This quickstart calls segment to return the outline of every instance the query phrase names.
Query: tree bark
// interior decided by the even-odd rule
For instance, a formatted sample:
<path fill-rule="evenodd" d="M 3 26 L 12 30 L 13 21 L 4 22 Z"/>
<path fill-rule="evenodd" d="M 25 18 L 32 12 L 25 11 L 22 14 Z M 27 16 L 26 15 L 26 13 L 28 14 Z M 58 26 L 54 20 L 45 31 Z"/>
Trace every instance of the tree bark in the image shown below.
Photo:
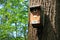
<path fill-rule="evenodd" d="M 58 2 L 58 0 L 41 0 L 41 3 L 40 4 L 41 4 L 41 13 L 42 15 L 41 15 L 41 23 L 40 26 L 36 28 L 33 27 L 30 23 L 30 21 L 29 21 L 29 27 L 28 27 L 29 32 L 28 32 L 28 40 L 58 40 L 60 35 L 59 29 L 60 27 L 59 27 L 60 25 L 59 24 L 60 24 L 60 22 L 59 21 L 60 20 L 60 16 L 59 13 L 60 13 L 60 10 L 59 7 L 60 7 L 60 5 L 59 5 L 60 3 Z M 30 14 L 30 13 L 29 14 Z M 30 17 L 30 16 L 29 16 Z M 59 20 L 58 19 L 59 19 Z M 59 36 L 58 35 L 59 35 Z"/>

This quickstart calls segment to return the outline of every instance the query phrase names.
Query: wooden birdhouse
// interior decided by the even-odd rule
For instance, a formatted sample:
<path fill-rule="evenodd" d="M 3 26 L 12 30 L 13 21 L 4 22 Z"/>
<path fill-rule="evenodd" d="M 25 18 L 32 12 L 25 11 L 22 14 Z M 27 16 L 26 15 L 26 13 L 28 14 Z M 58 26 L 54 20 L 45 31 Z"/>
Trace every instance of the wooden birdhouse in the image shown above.
<path fill-rule="evenodd" d="M 30 24 L 40 24 L 40 6 L 34 6 L 36 7 L 31 7 L 30 10 Z"/>

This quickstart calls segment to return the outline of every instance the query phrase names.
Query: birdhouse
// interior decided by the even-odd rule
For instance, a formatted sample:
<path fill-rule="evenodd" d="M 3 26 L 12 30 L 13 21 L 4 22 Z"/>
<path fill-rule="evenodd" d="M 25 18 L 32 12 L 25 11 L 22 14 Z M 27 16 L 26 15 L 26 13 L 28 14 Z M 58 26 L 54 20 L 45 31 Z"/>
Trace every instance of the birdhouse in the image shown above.
<path fill-rule="evenodd" d="M 35 7 L 30 7 L 30 24 L 40 24 L 40 6 L 33 6 Z"/>
<path fill-rule="evenodd" d="M 30 13 L 30 24 L 31 24 L 35 25 L 40 24 L 40 15 L 41 11 L 40 13 L 41 7 L 40 8 L 41 0 L 29 0 L 30 5 L 29 3 Z"/>

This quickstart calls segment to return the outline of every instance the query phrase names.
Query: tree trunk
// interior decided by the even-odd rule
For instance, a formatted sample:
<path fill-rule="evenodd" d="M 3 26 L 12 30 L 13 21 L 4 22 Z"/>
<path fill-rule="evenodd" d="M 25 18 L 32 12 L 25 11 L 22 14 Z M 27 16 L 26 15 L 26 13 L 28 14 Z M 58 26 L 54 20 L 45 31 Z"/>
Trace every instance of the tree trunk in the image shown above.
<path fill-rule="evenodd" d="M 60 35 L 59 28 L 60 24 L 59 26 L 60 23 L 59 20 L 58 20 L 60 16 L 59 15 L 59 11 L 60 13 L 59 9 L 60 11 L 59 6 L 60 6 L 58 0 L 41 0 L 41 4 L 40 2 L 41 6 L 41 14 L 44 14 L 39 16 L 41 16 L 41 23 L 39 27 L 35 28 L 31 25 L 29 20 L 29 23 L 28 31 L 29 29 L 28 36 L 28 40 L 58 40 L 58 38 Z M 30 16 L 29 17 L 29 19 L 30 20 Z M 29 12 L 29 16 L 30 14 Z M 59 33 L 59 36 L 58 35 Z"/>

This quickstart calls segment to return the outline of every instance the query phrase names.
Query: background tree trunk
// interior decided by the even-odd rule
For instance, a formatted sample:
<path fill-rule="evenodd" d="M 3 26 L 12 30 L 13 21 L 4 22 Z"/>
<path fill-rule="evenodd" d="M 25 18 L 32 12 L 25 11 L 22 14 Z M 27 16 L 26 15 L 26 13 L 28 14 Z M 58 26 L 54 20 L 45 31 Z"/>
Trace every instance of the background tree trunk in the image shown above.
<path fill-rule="evenodd" d="M 29 27 L 28 27 L 29 28 L 29 32 L 28 32 L 28 40 L 59 40 L 60 33 L 59 30 L 60 30 L 59 28 L 60 28 L 60 25 L 59 26 L 60 22 L 59 21 L 60 20 L 60 14 L 59 14 L 60 13 L 60 9 L 59 8 L 60 6 L 59 0 L 41 0 L 41 13 L 44 14 L 42 15 L 42 19 L 41 19 L 42 21 L 41 22 L 42 22 L 42 24 L 40 24 L 40 26 L 38 28 L 35 28 L 30 24 L 30 21 L 29 21 Z M 59 20 L 58 19 L 59 19 Z M 59 35 L 59 36 L 58 35 Z"/>

